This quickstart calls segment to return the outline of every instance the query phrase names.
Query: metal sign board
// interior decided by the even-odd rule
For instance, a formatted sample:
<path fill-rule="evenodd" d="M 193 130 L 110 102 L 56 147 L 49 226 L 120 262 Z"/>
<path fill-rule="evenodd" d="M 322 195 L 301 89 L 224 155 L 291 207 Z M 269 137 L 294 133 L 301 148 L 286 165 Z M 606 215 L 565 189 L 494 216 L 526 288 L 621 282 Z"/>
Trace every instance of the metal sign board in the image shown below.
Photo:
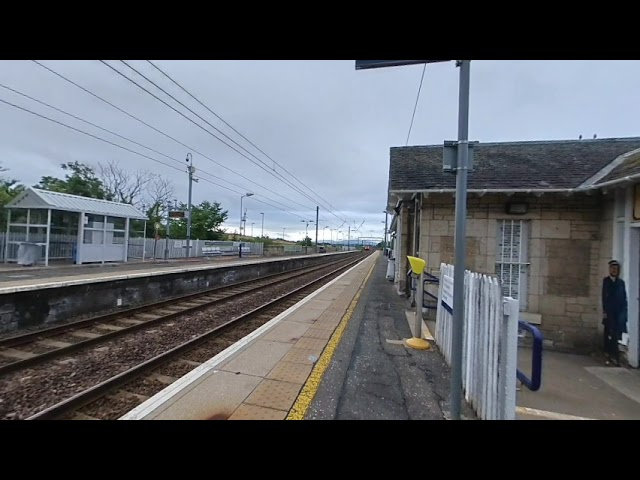
<path fill-rule="evenodd" d="M 173 211 L 169 213 L 169 217 L 173 219 L 181 218 L 185 218 L 185 212 L 183 211 Z"/>
<path fill-rule="evenodd" d="M 454 284 L 453 277 L 442 275 L 442 295 L 441 302 L 442 306 L 446 309 L 451 313 L 453 312 L 453 300 Z"/>
<path fill-rule="evenodd" d="M 401 66 L 413 65 L 417 64 L 430 63 L 447 62 L 452 60 L 355 60 L 355 66 L 356 70 L 372 69 L 379 68 L 383 68 Z"/>
<path fill-rule="evenodd" d="M 458 157 L 458 141 L 444 141 L 443 160 L 443 170 L 446 172 L 451 172 L 455 173 L 457 169 Z M 474 168 L 474 145 L 476 145 L 480 142 L 469 142 L 468 155 L 468 164 L 467 171 L 471 172 Z"/>

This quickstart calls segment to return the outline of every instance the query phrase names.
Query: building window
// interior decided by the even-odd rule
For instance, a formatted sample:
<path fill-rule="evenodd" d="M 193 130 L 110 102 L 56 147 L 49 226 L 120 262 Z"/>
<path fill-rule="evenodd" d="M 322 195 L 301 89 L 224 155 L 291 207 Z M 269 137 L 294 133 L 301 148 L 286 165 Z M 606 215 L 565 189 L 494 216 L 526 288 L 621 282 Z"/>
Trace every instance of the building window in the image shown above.
<path fill-rule="evenodd" d="M 497 243 L 496 275 L 501 282 L 504 296 L 519 300 L 520 311 L 526 311 L 528 304 L 528 276 L 530 264 L 529 259 L 529 222 L 521 220 L 498 220 Z"/>

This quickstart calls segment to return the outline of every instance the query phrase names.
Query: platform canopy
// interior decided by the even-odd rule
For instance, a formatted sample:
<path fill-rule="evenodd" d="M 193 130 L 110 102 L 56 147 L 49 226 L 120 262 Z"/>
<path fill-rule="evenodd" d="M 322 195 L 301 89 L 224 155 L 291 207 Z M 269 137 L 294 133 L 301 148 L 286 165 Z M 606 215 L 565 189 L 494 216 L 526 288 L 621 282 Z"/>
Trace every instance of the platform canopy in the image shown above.
<path fill-rule="evenodd" d="M 9 249 L 17 250 L 18 246 L 24 245 L 35 248 L 44 247 L 45 266 L 49 264 L 52 229 L 63 231 L 59 234 L 54 232 L 57 242 L 71 245 L 72 254 L 66 253 L 53 258 L 73 258 L 76 263 L 83 263 L 113 261 L 127 261 L 127 254 L 130 220 L 147 220 L 146 216 L 132 205 L 43 190 L 35 188 L 28 188 L 5 206 L 9 210 L 5 251 L 5 263 L 11 257 Z M 58 225 L 52 225 L 52 212 L 55 212 L 54 220 L 60 218 Z"/>
<path fill-rule="evenodd" d="M 82 212 L 90 214 L 144 220 L 148 217 L 138 210 L 133 205 L 90 198 L 74 195 L 32 188 L 28 188 L 23 192 L 7 204 L 5 208 L 16 209 L 49 209 L 61 211 L 78 212 Z"/>

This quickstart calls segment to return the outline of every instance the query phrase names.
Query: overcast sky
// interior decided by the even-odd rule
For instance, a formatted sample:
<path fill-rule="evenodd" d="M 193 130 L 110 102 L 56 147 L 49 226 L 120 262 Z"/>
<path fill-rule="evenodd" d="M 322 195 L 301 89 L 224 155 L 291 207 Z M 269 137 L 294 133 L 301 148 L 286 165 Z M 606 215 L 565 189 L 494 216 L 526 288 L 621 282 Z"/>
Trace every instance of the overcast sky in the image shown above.
<path fill-rule="evenodd" d="M 340 218 L 362 228 L 351 237 L 382 236 L 388 177 L 389 147 L 405 145 L 423 65 L 355 72 L 354 61 L 156 61 L 158 66 L 304 184 L 290 178 L 277 164 L 272 176 L 98 61 L 42 61 L 47 66 L 217 162 L 249 179 L 242 178 L 114 109 L 30 61 L 1 61 L 0 83 L 13 88 L 170 156 L 171 160 L 0 88 L 0 98 L 63 122 L 184 170 L 187 151 L 192 153 L 197 175 L 237 191 L 257 194 L 242 203 L 248 209 L 247 233 L 260 234 L 261 211 L 265 213 L 265 234 L 281 237 L 284 227 L 287 239 L 300 240 L 304 231 L 303 217 L 314 221 L 316 204 L 321 206 L 320 239 L 324 227 L 348 229 Z M 470 139 L 482 142 L 588 138 L 640 136 L 640 61 L 476 61 L 472 62 Z M 75 160 L 92 165 L 115 160 L 128 169 L 148 169 L 173 179 L 179 201 L 187 201 L 187 174 L 0 103 L 0 163 L 9 169 L 9 175 L 31 186 L 45 175 L 64 176 L 59 164 Z M 457 136 L 458 71 L 453 63 L 428 65 L 409 145 L 440 144 Z M 270 166 L 274 164 L 145 61 L 130 61 L 134 67 Z M 219 201 L 229 212 L 228 229 L 238 229 L 240 220 L 240 195 L 201 180 L 194 188 L 194 202 Z M 117 60 L 109 63 L 229 143 L 226 139 Z M 276 178 L 283 175 L 312 197 L 321 196 L 321 201 L 309 199 Z M 283 210 L 257 202 L 265 199 Z"/>

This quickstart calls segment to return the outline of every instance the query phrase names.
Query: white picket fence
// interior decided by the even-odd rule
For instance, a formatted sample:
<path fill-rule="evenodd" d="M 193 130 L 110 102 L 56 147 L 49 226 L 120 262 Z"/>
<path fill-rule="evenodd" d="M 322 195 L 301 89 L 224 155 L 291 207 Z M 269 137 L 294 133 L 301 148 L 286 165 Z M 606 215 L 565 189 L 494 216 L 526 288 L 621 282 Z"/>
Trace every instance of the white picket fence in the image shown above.
<path fill-rule="evenodd" d="M 482 420 L 514 420 L 516 416 L 516 381 L 519 307 L 517 300 L 503 297 L 498 280 L 489 276 L 465 271 L 465 316 L 463 346 L 463 365 L 462 380 L 466 400 Z M 442 305 L 444 277 L 454 278 L 454 265 L 441 264 L 435 339 L 447 363 L 451 366 L 452 314 L 447 307 Z"/>

